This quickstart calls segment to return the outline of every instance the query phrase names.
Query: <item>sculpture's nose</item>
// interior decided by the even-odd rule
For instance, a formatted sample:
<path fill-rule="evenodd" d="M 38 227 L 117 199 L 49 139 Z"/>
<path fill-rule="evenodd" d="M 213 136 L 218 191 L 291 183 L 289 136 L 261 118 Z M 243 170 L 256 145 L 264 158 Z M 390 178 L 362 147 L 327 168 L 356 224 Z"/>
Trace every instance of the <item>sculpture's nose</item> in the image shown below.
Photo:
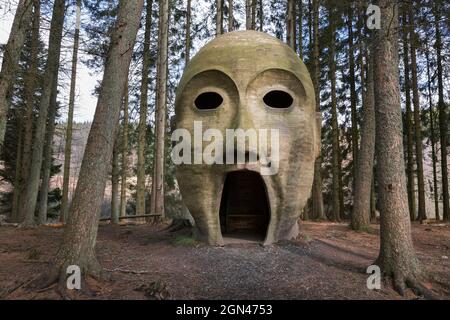
<path fill-rule="evenodd" d="M 247 106 L 241 104 L 233 122 L 233 128 L 235 136 L 234 137 L 234 147 L 228 150 L 228 152 L 234 153 L 234 158 L 240 164 L 259 161 L 259 158 L 257 145 L 258 143 L 258 133 L 256 129 L 251 115 L 248 111 Z"/>
<path fill-rule="evenodd" d="M 251 115 L 249 114 L 247 106 L 243 105 L 240 105 L 234 122 L 234 128 L 232 129 L 242 129 L 244 130 L 255 129 Z"/>

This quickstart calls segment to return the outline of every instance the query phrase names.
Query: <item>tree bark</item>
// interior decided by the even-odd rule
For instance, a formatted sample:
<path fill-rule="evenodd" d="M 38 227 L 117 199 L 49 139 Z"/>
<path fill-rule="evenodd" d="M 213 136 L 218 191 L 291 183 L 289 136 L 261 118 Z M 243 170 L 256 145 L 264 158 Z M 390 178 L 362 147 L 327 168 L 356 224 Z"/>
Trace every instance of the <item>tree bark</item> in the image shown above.
<path fill-rule="evenodd" d="M 356 163 L 355 188 L 354 204 L 351 225 L 354 230 L 361 231 L 367 230 L 370 224 L 371 212 L 372 190 L 373 172 L 375 149 L 375 114 L 374 105 L 375 103 L 373 77 L 373 62 L 368 62 L 369 66 L 367 74 L 366 88 L 363 94 L 363 118 L 361 130 L 361 145 L 359 153 L 359 159 Z M 363 71 L 364 66 L 360 67 Z M 364 81 L 363 83 L 363 91 L 364 89 Z"/>
<path fill-rule="evenodd" d="M 119 219 L 120 213 L 119 190 L 119 179 L 120 175 L 119 164 L 119 145 L 117 136 L 114 143 L 112 161 L 112 173 L 111 178 L 112 176 L 111 183 L 112 187 L 111 200 L 111 224 L 119 224 L 120 220 Z"/>
<path fill-rule="evenodd" d="M 217 11 L 216 18 L 216 37 L 222 34 L 223 34 L 223 0 L 216 0 Z"/>
<path fill-rule="evenodd" d="M 429 53 L 430 51 L 428 47 L 428 43 L 427 41 L 426 56 L 427 73 L 428 85 L 427 83 L 428 91 L 429 105 L 430 127 L 430 138 L 432 150 L 432 155 L 433 177 L 434 200 L 435 208 L 435 216 L 437 221 L 441 220 L 440 219 L 439 198 L 439 192 L 437 174 L 437 162 L 438 162 L 436 150 L 436 143 L 435 126 L 434 113 L 431 84 L 432 83 L 430 63 Z"/>
<path fill-rule="evenodd" d="M 155 120 L 156 130 L 155 145 L 155 155 L 154 174 L 152 184 L 152 208 L 151 213 L 165 218 L 164 197 L 165 149 L 166 114 L 167 92 L 167 70 L 168 48 L 169 4 L 169 0 L 163 0 L 160 6 L 158 49 L 157 80 L 157 98 Z"/>
<path fill-rule="evenodd" d="M 406 7 L 403 7 L 403 60 L 404 66 L 405 98 L 406 120 L 407 152 L 407 166 L 406 170 L 407 174 L 407 178 L 408 200 L 410 216 L 411 221 L 414 221 L 416 217 L 416 204 L 415 189 L 414 166 L 414 137 L 412 121 L 411 98 L 410 70 L 409 57 L 409 51 L 408 30 L 407 25 L 408 23 Z"/>
<path fill-rule="evenodd" d="M 257 0 L 251 0 L 251 9 L 252 23 L 251 21 L 252 27 L 251 25 L 252 30 L 256 30 L 256 25 L 257 7 Z"/>
<path fill-rule="evenodd" d="M 53 153 L 53 140 L 55 129 L 55 125 L 57 109 L 57 99 L 58 85 L 57 80 L 56 76 L 53 80 L 54 81 L 52 91 L 49 110 L 48 119 L 47 129 L 45 137 L 45 146 L 43 152 L 42 175 L 41 188 L 40 186 L 39 198 L 38 224 L 41 225 L 45 224 L 47 220 L 48 206 L 48 196 L 50 185 L 50 179 L 52 163 Z"/>
<path fill-rule="evenodd" d="M 146 163 L 147 123 L 148 101 L 148 91 L 150 68 L 151 51 L 150 50 L 150 43 L 152 20 L 152 10 L 153 0 L 147 0 L 145 33 L 143 59 L 142 71 L 140 109 L 140 115 L 138 133 L 138 153 L 137 176 L 137 192 L 136 215 L 144 215 L 146 211 L 145 207 L 146 191 L 146 172 L 145 167 Z M 190 47 L 190 36 L 187 35 L 186 46 L 186 61 L 189 61 Z M 188 0 L 187 21 L 186 28 L 190 28 L 190 0 Z"/>
<path fill-rule="evenodd" d="M 295 0 L 288 0 L 287 5 L 287 13 L 286 28 L 287 32 L 286 41 L 289 46 L 294 50 L 296 50 L 296 36 L 295 32 L 296 26 L 295 2 Z"/>
<path fill-rule="evenodd" d="M 69 106 L 67 123 L 66 134 L 66 138 L 64 158 L 63 188 L 62 193 L 61 218 L 61 222 L 65 223 L 67 221 L 67 217 L 69 206 L 69 187 L 72 149 L 73 129 L 73 123 L 75 104 L 76 81 L 77 73 L 78 55 L 81 21 L 81 7 L 82 5 L 81 0 L 77 0 L 76 7 L 77 5 L 76 22 L 72 59 L 71 81 L 69 97 Z"/>
<path fill-rule="evenodd" d="M 373 44 L 374 64 L 374 81 L 375 103 L 376 125 L 376 147 L 379 200 L 381 218 L 380 223 L 381 234 L 380 253 L 376 263 L 380 266 L 385 275 L 393 278 L 396 290 L 403 295 L 406 285 L 417 287 L 417 280 L 421 275 L 422 269 L 416 256 L 411 237 L 411 226 L 407 204 L 407 195 L 403 148 L 402 118 L 398 71 L 398 45 L 397 41 L 398 23 L 398 1 L 380 0 L 378 4 L 382 12 L 381 29 L 376 31 Z"/>
<path fill-rule="evenodd" d="M 357 176 L 358 160 L 359 140 L 358 133 L 357 112 L 357 108 L 358 98 L 356 90 L 355 62 L 354 55 L 354 43 L 353 20 L 353 12 L 354 8 L 350 4 L 348 15 L 347 25 L 349 37 L 349 49 L 348 53 L 349 63 L 349 73 L 350 91 L 351 113 L 351 125 L 352 147 L 353 169 L 353 185 L 356 195 L 356 182 L 355 180 Z"/>
<path fill-rule="evenodd" d="M 416 51 L 417 42 L 414 25 L 414 17 L 413 6 L 411 3 L 409 14 L 409 23 L 410 45 L 411 60 L 412 82 L 413 99 L 414 109 L 414 124 L 416 148 L 416 161 L 417 169 L 418 191 L 418 217 L 421 222 L 427 219 L 425 199 L 425 188 L 423 162 L 423 144 L 421 120 L 420 101 L 417 70 Z"/>
<path fill-rule="evenodd" d="M 439 20 L 441 16 L 441 2 L 438 0 L 434 2 L 435 30 L 436 34 L 436 53 L 437 57 L 438 79 L 439 112 L 439 125 L 440 133 L 441 155 L 442 192 L 443 194 L 443 219 L 446 221 L 450 221 L 449 184 L 447 155 L 448 135 L 448 124 L 447 109 L 448 107 L 444 99 L 444 85 L 443 70 L 442 47 L 441 31 L 439 23 Z"/>
<path fill-rule="evenodd" d="M 259 13 L 260 27 L 260 31 L 263 32 L 264 32 L 264 2 L 263 0 L 259 0 Z"/>
<path fill-rule="evenodd" d="M 228 0 L 229 11 L 228 24 L 228 32 L 230 32 L 234 31 L 234 5 L 233 0 Z"/>
<path fill-rule="evenodd" d="M 186 17 L 185 42 L 186 42 L 185 47 L 185 62 L 186 66 L 187 64 L 190 60 L 191 40 L 191 18 L 192 20 L 191 13 L 191 0 L 187 0 Z"/>
<path fill-rule="evenodd" d="M 126 214 L 127 197 L 128 181 L 128 144 L 129 110 L 128 111 L 129 105 L 129 91 L 128 84 L 127 82 L 125 89 L 124 97 L 123 102 L 123 111 L 124 117 L 123 121 L 122 142 L 122 157 L 121 180 L 121 185 L 120 208 L 120 216 L 125 218 Z"/>
<path fill-rule="evenodd" d="M 40 101 L 39 115 L 37 119 L 32 151 L 32 159 L 28 183 L 20 211 L 24 213 L 20 214 L 25 217 L 24 226 L 31 226 L 35 224 L 34 217 L 36 207 L 40 178 L 41 170 L 43 159 L 43 151 L 45 143 L 46 126 L 52 95 L 54 84 L 54 79 L 58 77 L 60 54 L 66 2 L 63 0 L 55 0 L 54 5 L 49 40 L 48 56 L 44 76 L 45 82 Z"/>
<path fill-rule="evenodd" d="M 330 30 L 331 38 L 329 52 L 329 76 L 331 87 L 331 119 L 332 141 L 332 208 L 333 212 L 332 216 L 334 221 L 340 221 L 341 211 L 341 198 L 340 191 L 341 193 L 340 172 L 340 153 L 339 130 L 337 110 L 336 83 L 336 72 L 335 49 L 335 22 L 333 16 L 332 8 L 329 8 L 330 12 Z"/>
<path fill-rule="evenodd" d="M 18 193 L 17 214 L 17 220 L 14 222 L 22 222 L 24 219 L 23 213 L 20 209 L 21 204 L 24 200 L 23 198 L 26 191 L 30 168 L 32 155 L 33 126 L 34 120 L 33 114 L 35 103 L 35 93 L 38 79 L 38 65 L 39 43 L 40 19 L 40 0 L 33 0 L 34 9 L 31 35 L 30 54 L 28 64 L 28 68 L 24 76 L 24 80 L 25 84 L 24 89 L 24 98 L 25 110 L 23 118 L 23 153 L 20 172 L 21 174 L 18 189 L 14 189 L 14 193 Z"/>
<path fill-rule="evenodd" d="M 300 0 L 298 2 L 298 48 L 299 56 L 302 60 L 303 58 L 303 2 L 304 1 Z"/>
<path fill-rule="evenodd" d="M 30 21 L 32 17 L 34 0 L 20 0 L 16 12 L 10 32 L 8 41 L 5 48 L 3 57 L 2 66 L 0 73 L 0 149 L 3 145 L 7 120 L 7 114 L 9 107 L 9 97 L 14 81 L 19 62 L 20 54 L 25 42 L 26 35 L 31 26 Z"/>
<path fill-rule="evenodd" d="M 321 110 L 320 109 L 320 63 L 319 40 L 319 0 L 313 0 L 313 31 L 314 37 L 313 50 L 313 54 L 312 58 L 313 62 L 313 81 L 316 98 L 316 113 L 320 114 Z M 312 212 L 315 219 L 324 220 L 325 218 L 323 202 L 322 185 L 322 155 L 320 155 L 315 162 L 314 169 L 314 179 L 312 193 Z"/>
<path fill-rule="evenodd" d="M 15 175 L 13 185 L 13 192 L 12 209 L 10 219 L 11 223 L 16 223 L 18 220 L 18 207 L 20 199 L 20 188 L 22 172 L 21 171 L 22 167 L 23 155 L 23 133 L 22 126 L 23 120 L 19 118 L 20 116 L 19 114 L 17 119 L 18 119 L 17 123 L 18 133 L 19 133 L 17 145 L 15 168 Z"/>
<path fill-rule="evenodd" d="M 61 245 L 57 254 L 55 263 L 56 269 L 50 274 L 49 281 L 55 281 L 60 277 L 65 279 L 67 266 L 76 265 L 80 267 L 84 277 L 88 274 L 98 274 L 101 270 L 95 256 L 95 245 L 97 236 L 99 216 L 108 173 L 110 166 L 124 90 L 128 75 L 132 55 L 143 7 L 143 0 L 129 1 L 122 0 L 119 2 L 117 22 L 111 36 L 110 46 L 106 60 L 104 74 L 94 118 L 81 167 L 77 186 L 69 213 L 68 220 Z"/>
<path fill-rule="evenodd" d="M 251 1 L 253 0 L 245 0 L 246 19 L 246 30 L 251 30 L 252 26 L 252 18 L 251 20 L 252 14 L 252 10 Z"/>

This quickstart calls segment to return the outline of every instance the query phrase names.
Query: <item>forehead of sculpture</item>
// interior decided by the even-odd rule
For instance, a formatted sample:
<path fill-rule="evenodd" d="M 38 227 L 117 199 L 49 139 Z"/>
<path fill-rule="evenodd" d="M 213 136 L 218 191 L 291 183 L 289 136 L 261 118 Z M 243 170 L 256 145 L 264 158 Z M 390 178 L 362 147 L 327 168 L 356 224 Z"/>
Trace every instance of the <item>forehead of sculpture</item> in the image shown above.
<path fill-rule="evenodd" d="M 265 33 L 254 31 L 236 31 L 219 36 L 204 47 L 200 51 L 191 61 L 186 68 L 178 89 L 182 90 L 189 81 L 198 74 L 210 70 L 217 70 L 223 72 L 231 78 L 239 89 L 245 90 L 247 85 L 257 76 L 266 70 L 273 69 L 279 69 L 288 71 L 297 77 L 301 82 L 307 91 L 313 89 L 312 82 L 308 70 L 296 53 L 288 46 L 276 38 Z"/>

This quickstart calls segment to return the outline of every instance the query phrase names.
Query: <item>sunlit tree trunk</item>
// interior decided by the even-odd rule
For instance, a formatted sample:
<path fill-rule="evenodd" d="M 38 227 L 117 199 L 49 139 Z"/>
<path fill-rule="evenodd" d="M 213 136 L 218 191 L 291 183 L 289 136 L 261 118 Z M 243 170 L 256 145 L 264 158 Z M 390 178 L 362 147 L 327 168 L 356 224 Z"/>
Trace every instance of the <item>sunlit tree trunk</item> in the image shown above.
<path fill-rule="evenodd" d="M 71 162 L 72 148 L 73 126 L 75 103 L 75 96 L 76 84 L 79 43 L 81 22 L 81 0 L 77 0 L 76 6 L 76 11 L 77 11 L 72 59 L 71 82 L 69 98 L 69 106 L 67 123 L 66 134 L 66 138 L 64 158 L 64 168 L 61 213 L 61 220 L 64 224 L 67 220 L 67 216 L 69 204 L 69 188 L 70 176 Z"/>
<path fill-rule="evenodd" d="M 406 7 L 404 5 L 402 18 L 403 22 L 403 55 L 404 71 L 405 93 L 406 124 L 407 154 L 407 162 L 406 167 L 407 177 L 408 199 L 409 209 L 411 221 L 414 221 L 416 216 L 415 180 L 414 175 L 414 137 L 412 121 L 411 98 L 410 70 L 409 57 L 409 52 L 408 29 L 407 24 L 408 24 Z"/>
<path fill-rule="evenodd" d="M 128 181 L 128 140 L 129 122 L 129 89 L 127 83 L 125 90 L 123 102 L 123 117 L 122 144 L 122 157 L 121 180 L 121 184 L 120 207 L 120 216 L 125 218 L 126 214 L 127 199 Z"/>
<path fill-rule="evenodd" d="M 18 213 L 18 221 L 23 221 L 24 217 L 24 212 L 20 210 L 20 205 L 25 194 L 30 170 L 32 154 L 33 126 L 34 120 L 33 116 L 38 73 L 38 56 L 39 50 L 40 12 L 40 0 L 33 0 L 34 7 L 33 20 L 31 33 L 31 44 L 28 68 L 24 77 L 25 85 L 25 89 L 24 102 L 26 107 L 24 117 L 23 155 L 21 173 L 20 186 L 18 190 L 13 190 L 19 192 Z"/>
<path fill-rule="evenodd" d="M 157 95 L 155 121 L 155 130 L 156 134 L 155 141 L 155 155 L 154 172 L 152 184 L 152 208 L 151 213 L 159 216 L 165 218 L 164 197 L 164 184 L 165 162 L 165 144 L 166 114 L 167 94 L 168 42 L 169 12 L 169 0 L 163 0 L 160 4 L 158 48 L 157 81 Z"/>
<path fill-rule="evenodd" d="M 51 280 L 66 279 L 66 268 L 70 265 L 76 265 L 80 267 L 84 275 L 89 274 L 99 275 L 101 270 L 95 255 L 95 246 L 98 228 L 98 224 L 108 172 L 110 167 L 124 90 L 127 80 L 136 37 L 140 22 L 144 0 L 126 1 L 119 1 L 117 21 L 111 36 L 110 46 L 106 60 L 104 73 L 95 114 L 85 151 L 78 182 L 71 207 L 69 211 L 68 220 L 61 245 L 58 251 L 53 271 L 47 278 Z"/>
<path fill-rule="evenodd" d="M 428 47 L 428 41 L 427 43 L 426 54 L 427 76 L 428 83 L 427 84 L 429 103 L 430 128 L 430 137 L 432 152 L 433 179 L 434 198 L 435 210 L 435 214 L 436 220 L 440 220 L 439 197 L 439 191 L 437 175 L 437 162 L 438 162 L 436 150 L 435 120 L 432 96 L 432 91 L 431 86 L 432 80 L 431 75 L 430 60 L 429 53 L 430 51 Z"/>
<path fill-rule="evenodd" d="M 437 69 L 439 105 L 439 121 L 441 152 L 441 166 L 442 182 L 443 204 L 443 220 L 450 221 L 449 185 L 447 154 L 448 137 L 449 133 L 448 128 L 448 123 L 447 110 L 448 106 L 445 102 L 444 97 L 444 84 L 443 69 L 442 46 L 441 31 L 439 21 L 441 17 L 441 0 L 436 0 L 434 3 L 434 8 L 436 40 Z"/>
<path fill-rule="evenodd" d="M 332 141 L 332 208 L 333 212 L 332 215 L 334 221 L 340 221 L 341 214 L 340 209 L 341 187 L 340 178 L 341 180 L 340 171 L 340 153 L 339 130 L 337 108 L 336 85 L 336 72 L 335 49 L 335 23 L 332 10 L 330 7 L 330 34 L 331 36 L 329 52 L 329 76 L 331 88 L 331 119 Z"/>
<path fill-rule="evenodd" d="M 354 7 L 350 5 L 348 12 L 347 26 L 349 35 L 349 49 L 348 53 L 349 65 L 349 75 L 350 93 L 351 115 L 351 127 L 352 147 L 353 169 L 353 187 L 355 188 L 358 164 L 359 137 L 358 136 L 357 108 L 358 98 L 356 90 L 355 62 L 354 53 L 355 53 L 354 46 L 353 18 L 353 13 Z"/>
<path fill-rule="evenodd" d="M 410 4 L 409 21 L 410 47 L 411 59 L 412 84 L 414 111 L 414 124 L 416 148 L 416 161 L 417 169 L 418 191 L 418 217 L 420 221 L 427 220 L 425 198 L 425 189 L 423 161 L 423 144 L 421 120 L 420 100 L 418 83 L 417 66 L 416 58 L 417 36 L 415 33 L 414 22 L 414 15 L 413 6 Z"/>
<path fill-rule="evenodd" d="M 365 82 L 362 74 L 364 92 L 363 95 L 363 119 L 361 129 L 361 146 L 359 152 L 359 159 L 356 163 L 355 178 L 355 191 L 351 225 L 353 229 L 358 231 L 366 229 L 370 225 L 372 193 L 373 172 L 375 149 L 375 116 L 374 103 L 373 66 L 373 62 L 368 62 L 369 66 L 367 74 L 367 79 Z M 363 64 L 360 69 L 364 70 Z"/>
<path fill-rule="evenodd" d="M 416 256 L 411 237 L 411 226 L 407 204 L 407 194 L 403 148 L 402 118 L 398 70 L 398 40 L 397 36 L 398 24 L 398 2 L 388 0 L 378 0 L 383 18 L 381 30 L 376 30 L 373 44 L 374 64 L 374 77 L 376 128 L 376 148 L 379 200 L 381 218 L 380 225 L 381 233 L 380 254 L 377 262 L 386 276 L 393 277 L 396 290 L 403 294 L 407 284 L 416 287 L 418 277 L 421 275 L 422 269 Z"/>
<path fill-rule="evenodd" d="M 7 120 L 7 114 L 9 107 L 9 96 L 18 67 L 20 54 L 25 42 L 27 32 L 28 32 L 31 26 L 30 22 L 32 18 L 34 0 L 19 0 L 18 6 L 4 51 L 1 71 L 0 72 L 0 149 L 3 145 Z"/>
<path fill-rule="evenodd" d="M 55 125 L 57 109 L 57 78 L 54 78 L 54 82 L 52 91 L 50 107 L 49 106 L 48 121 L 47 128 L 45 138 L 45 143 L 42 167 L 42 178 L 41 185 L 39 193 L 39 203 L 38 220 L 38 224 L 41 225 L 45 224 L 47 219 L 48 205 L 48 195 L 50 187 L 50 180 L 52 163 L 53 153 L 53 140 L 55 129 Z"/>
<path fill-rule="evenodd" d="M 320 113 L 320 65 L 319 38 L 319 0 L 313 0 L 313 33 L 314 37 L 313 48 L 313 54 L 312 58 L 313 62 L 313 81 L 316 98 L 316 112 Z M 322 156 L 320 155 L 315 162 L 314 169 L 314 179 L 312 193 L 312 212 L 314 217 L 320 220 L 325 219 L 322 189 Z"/>
<path fill-rule="evenodd" d="M 29 177 L 25 194 L 20 209 L 21 215 L 25 217 L 24 226 L 30 226 L 35 224 L 34 220 L 34 216 L 36 208 L 43 156 L 43 152 L 45 144 L 45 139 L 49 109 L 52 102 L 52 96 L 55 80 L 58 76 L 61 48 L 62 36 L 66 3 L 64 0 L 55 0 L 53 10 L 52 20 L 50 30 L 47 62 L 44 75 L 45 82 L 40 101 L 39 115 L 36 122 L 36 127 L 33 142 L 32 159 Z"/>
<path fill-rule="evenodd" d="M 119 136 L 118 133 L 114 143 L 112 161 L 111 185 L 112 186 L 111 199 L 111 224 L 119 224 L 120 211 L 119 192 L 119 180 L 120 176 L 119 159 L 119 152 L 120 154 L 119 145 L 117 137 Z"/>
<path fill-rule="evenodd" d="M 145 201 L 146 197 L 146 163 L 147 123 L 148 101 L 148 92 L 151 54 L 150 47 L 150 42 L 152 22 L 152 10 L 153 0 L 147 0 L 146 7 L 146 17 L 144 46 L 142 70 L 140 109 L 140 115 L 138 131 L 138 152 L 137 175 L 137 190 L 136 211 L 136 215 L 144 215 L 146 211 L 146 205 Z M 186 59 L 189 59 L 190 47 L 190 41 L 187 37 L 186 42 Z M 187 29 L 190 24 L 190 0 L 188 0 L 188 18 Z"/>

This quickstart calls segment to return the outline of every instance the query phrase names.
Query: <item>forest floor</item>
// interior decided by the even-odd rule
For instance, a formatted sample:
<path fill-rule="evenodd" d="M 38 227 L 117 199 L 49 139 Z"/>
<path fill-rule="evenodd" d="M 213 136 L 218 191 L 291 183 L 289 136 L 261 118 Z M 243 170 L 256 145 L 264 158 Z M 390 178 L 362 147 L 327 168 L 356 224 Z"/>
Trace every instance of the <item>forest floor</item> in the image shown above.
<path fill-rule="evenodd" d="M 380 291 L 368 291 L 366 284 L 367 278 L 366 269 L 377 257 L 379 243 L 378 226 L 374 226 L 371 233 L 355 233 L 345 224 L 301 222 L 301 236 L 296 240 L 265 247 L 255 243 L 231 244 L 224 247 L 211 247 L 198 243 L 190 237 L 190 230 L 169 232 L 162 226 L 143 225 L 139 226 L 100 226 L 97 247 L 98 260 L 105 269 L 111 271 L 112 279 L 108 281 L 88 280 L 89 287 L 96 294 L 92 297 L 78 296 L 71 297 L 78 299 L 276 299 L 402 299 L 392 288 L 389 283 L 384 282 Z M 0 299 L 62 299 L 54 286 L 42 291 L 28 291 L 21 285 L 49 269 L 62 235 L 62 229 L 46 227 L 29 230 L 23 230 L 10 227 L 0 227 Z M 413 236 L 417 253 L 424 267 L 434 278 L 424 285 L 440 298 L 450 299 L 450 225 L 437 224 L 423 225 L 413 224 Z M 419 299 L 409 291 L 404 299 Z"/>

